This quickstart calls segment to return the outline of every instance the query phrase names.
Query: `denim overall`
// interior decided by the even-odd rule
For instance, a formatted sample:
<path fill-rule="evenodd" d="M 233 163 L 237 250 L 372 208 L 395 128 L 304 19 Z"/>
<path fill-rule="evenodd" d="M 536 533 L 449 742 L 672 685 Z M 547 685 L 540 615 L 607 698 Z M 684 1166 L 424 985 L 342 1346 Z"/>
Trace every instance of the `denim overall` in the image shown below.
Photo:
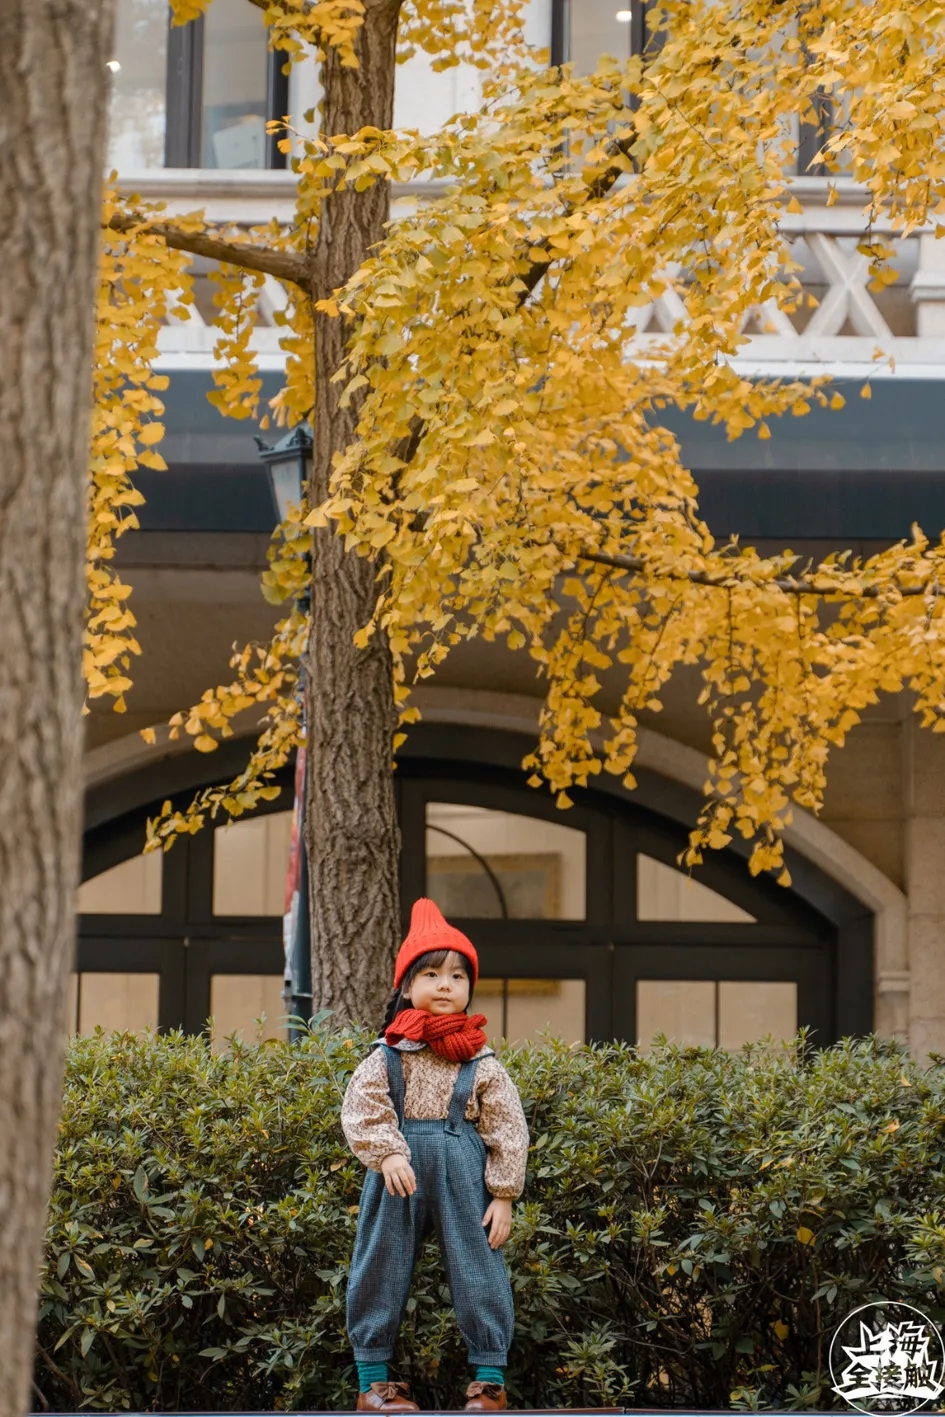
<path fill-rule="evenodd" d="M 446 1120 L 404 1120 L 405 1090 L 401 1054 L 395 1049 L 385 1047 L 389 1090 L 399 1126 L 408 1143 L 418 1188 L 412 1196 L 389 1195 L 382 1173 L 369 1169 L 364 1182 L 347 1293 L 347 1327 L 356 1362 L 391 1362 L 420 1245 L 432 1229 L 436 1234 L 459 1327 L 473 1365 L 505 1366 L 513 1329 L 513 1300 L 502 1251 L 491 1249 L 482 1221 L 491 1198 L 484 1182 L 486 1148 L 475 1125 L 464 1118 L 474 1082 L 478 1060 L 465 1061 L 459 1068 Z"/>

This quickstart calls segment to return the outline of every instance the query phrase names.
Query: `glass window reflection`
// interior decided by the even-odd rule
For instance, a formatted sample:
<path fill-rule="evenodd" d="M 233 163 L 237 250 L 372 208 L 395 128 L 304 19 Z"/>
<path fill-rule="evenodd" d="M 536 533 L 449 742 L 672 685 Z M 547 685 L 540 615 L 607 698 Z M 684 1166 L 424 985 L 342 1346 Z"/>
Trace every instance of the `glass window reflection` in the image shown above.
<path fill-rule="evenodd" d="M 159 974 L 153 973 L 95 971 L 71 974 L 67 1025 L 69 1033 L 90 1034 L 99 1026 L 107 1032 L 134 1033 L 156 1029 L 158 1024 Z"/>
<path fill-rule="evenodd" d="M 107 163 L 122 172 L 163 166 L 165 143 L 168 17 L 167 0 L 120 0 L 117 12 L 114 51 L 109 65 L 110 75 L 109 133 Z"/>
<path fill-rule="evenodd" d="M 663 1034 L 669 1042 L 684 1046 L 718 1047 L 731 1051 L 770 1038 L 776 1045 L 794 1037 L 798 1026 L 797 984 L 793 981 L 642 979 L 637 982 L 637 1041 L 641 1051 L 648 1051 L 656 1034 Z"/>
<path fill-rule="evenodd" d="M 541 1035 L 545 1033 L 569 1043 L 583 1043 L 586 1039 L 585 1021 L 586 985 L 584 979 L 509 979 L 483 978 L 477 984 L 473 1001 L 473 1010 L 487 1015 L 486 1033 L 491 1045 L 503 1040 L 515 1046 L 529 1042 L 541 1042 Z"/>
<path fill-rule="evenodd" d="M 213 915 L 261 917 L 282 915 L 285 908 L 286 883 L 291 841 L 292 811 L 284 811 L 260 816 L 247 816 L 214 829 Z"/>
<path fill-rule="evenodd" d="M 157 915 L 161 913 L 162 902 L 163 855 L 160 851 L 132 857 L 87 880 L 80 885 L 77 895 L 77 911 L 84 914 Z"/>
<path fill-rule="evenodd" d="M 261 14 L 244 0 L 213 0 L 204 17 L 203 62 L 202 165 L 207 168 L 248 169 L 264 168 L 266 164 L 266 132 L 269 53 Z"/>
<path fill-rule="evenodd" d="M 616 0 L 571 0 L 567 7 L 568 43 L 568 57 L 575 67 L 575 72 L 582 75 L 593 73 L 604 55 L 621 60 L 628 58 L 631 51 L 631 23 L 632 13 L 629 3 L 622 5 Z"/>
<path fill-rule="evenodd" d="M 212 1023 L 211 1036 L 214 1047 L 225 1050 L 227 1038 L 236 1033 L 245 1043 L 287 1037 L 284 1024 L 285 1008 L 282 996 L 283 981 L 280 975 L 228 975 L 216 974 L 211 977 L 210 1007 Z"/>
<path fill-rule="evenodd" d="M 682 921 L 732 923 L 752 923 L 756 918 L 734 903 L 687 874 L 641 853 L 637 857 L 637 919 L 648 921 Z"/>
<path fill-rule="evenodd" d="M 426 828 L 427 892 L 448 918 L 515 919 L 583 919 L 585 915 L 585 835 L 579 830 L 537 818 L 463 804 L 427 803 Z"/>

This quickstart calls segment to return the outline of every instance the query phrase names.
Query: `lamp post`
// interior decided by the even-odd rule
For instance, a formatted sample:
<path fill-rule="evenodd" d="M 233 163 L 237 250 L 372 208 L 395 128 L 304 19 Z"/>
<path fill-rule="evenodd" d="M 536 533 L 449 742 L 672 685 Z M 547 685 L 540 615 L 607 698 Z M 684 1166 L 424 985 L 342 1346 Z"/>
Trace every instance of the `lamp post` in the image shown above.
<path fill-rule="evenodd" d="M 261 460 L 267 469 L 276 517 L 280 522 L 287 517 L 290 505 L 296 505 L 301 501 L 311 473 L 313 440 L 311 431 L 306 423 L 299 423 L 286 435 L 270 447 L 257 435 L 255 439 Z"/>
<path fill-rule="evenodd" d="M 303 669 L 300 663 L 296 692 L 299 700 L 303 744 L 297 749 L 292 830 L 283 922 L 284 964 L 283 1000 L 287 1016 L 308 1021 L 312 1013 L 311 955 L 307 859 L 304 840 L 306 767 Z M 300 423 L 271 447 L 256 436 L 260 457 L 267 469 L 276 522 L 284 521 L 291 506 L 301 502 L 311 474 L 313 438 L 307 423 Z M 298 604 L 307 608 L 310 592 L 307 588 L 298 598 Z M 294 1042 L 300 1035 L 300 1029 L 289 1026 L 289 1039 Z"/>

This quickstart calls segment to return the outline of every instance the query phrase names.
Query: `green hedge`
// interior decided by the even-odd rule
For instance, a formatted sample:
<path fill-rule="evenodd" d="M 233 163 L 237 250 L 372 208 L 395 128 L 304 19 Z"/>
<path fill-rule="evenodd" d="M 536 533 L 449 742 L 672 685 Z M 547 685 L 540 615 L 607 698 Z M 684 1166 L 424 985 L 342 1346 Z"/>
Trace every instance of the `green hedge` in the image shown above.
<path fill-rule="evenodd" d="M 892 1046 L 873 1041 L 790 1057 L 665 1048 L 640 1058 L 624 1046 L 523 1048 L 505 1056 L 521 1090 L 534 1140 L 529 1177 L 507 1252 L 516 1295 L 517 1337 L 508 1377 L 515 1406 L 831 1406 L 824 1366 L 831 1331 L 845 1311 L 872 1297 L 902 1298 L 941 1319 L 945 1265 L 945 1069 L 919 1070 Z M 234 1045 L 231 1055 L 216 1055 L 201 1038 L 105 1036 L 77 1040 L 71 1048 L 42 1292 L 36 1383 L 50 1409 L 254 1410 L 353 1406 L 352 1371 L 344 1324 L 345 1285 L 362 1172 L 345 1147 L 337 1117 L 343 1088 L 368 1039 L 321 1029 L 299 1044 Z M 435 1249 L 420 1262 L 403 1334 L 398 1369 L 424 1405 L 453 1407 L 469 1378 Z"/>

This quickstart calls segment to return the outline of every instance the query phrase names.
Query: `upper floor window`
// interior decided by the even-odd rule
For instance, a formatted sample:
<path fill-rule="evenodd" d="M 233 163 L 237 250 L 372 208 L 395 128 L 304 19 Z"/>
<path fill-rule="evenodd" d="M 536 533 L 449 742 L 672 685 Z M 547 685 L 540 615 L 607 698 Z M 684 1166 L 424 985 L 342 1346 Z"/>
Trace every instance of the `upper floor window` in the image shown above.
<path fill-rule="evenodd" d="M 171 26 L 167 0 L 118 0 L 116 40 L 111 63 L 111 96 L 108 164 L 123 173 L 158 167 L 249 169 L 286 167 L 286 156 L 278 152 L 277 139 L 266 134 L 266 120 L 292 113 L 295 122 L 306 129 L 301 116 L 321 102 L 320 78 L 315 60 L 298 64 L 287 77 L 282 71 L 286 56 L 269 50 L 261 9 L 245 0 L 214 0 L 200 20 L 183 26 Z M 442 72 L 433 69 L 433 58 L 420 50 L 397 71 L 394 125 L 434 133 L 456 113 L 474 111 L 480 106 L 483 73 L 466 61 Z M 548 47 L 551 7 L 567 0 L 531 0 L 525 24 L 531 44 Z M 627 26 L 617 23 L 618 42 L 626 39 Z M 575 0 L 575 11 L 583 13 L 584 0 Z"/>
<path fill-rule="evenodd" d="M 552 64 L 573 63 L 577 75 L 588 75 L 595 71 L 604 55 L 621 60 L 643 52 L 648 40 L 651 53 L 655 37 L 647 32 L 647 0 L 552 0 L 552 30 L 551 53 Z M 842 114 L 837 113 L 829 97 L 819 93 L 814 95 L 806 121 L 795 121 L 796 169 L 798 174 L 810 176 L 828 176 L 828 168 L 815 160 L 827 140 L 842 124 Z"/>
<path fill-rule="evenodd" d="M 552 63 L 574 63 L 576 73 L 583 75 L 593 73 L 604 55 L 621 60 L 641 52 L 644 44 L 646 0 L 582 0 L 553 0 L 552 25 Z"/>
<path fill-rule="evenodd" d="M 278 151 L 276 140 L 266 134 L 266 121 L 288 111 L 288 78 L 282 71 L 286 56 L 269 50 L 261 13 L 243 0 L 215 0 L 201 19 L 184 26 L 171 26 L 167 0 L 119 0 L 110 107 L 109 165 L 123 171 L 164 166 L 239 169 L 285 167 L 285 156 Z"/>
<path fill-rule="evenodd" d="M 167 93 L 168 5 L 165 0 L 121 0 L 117 13 L 114 58 L 110 61 L 111 81 L 108 165 L 122 170 L 159 167 L 164 164 Z"/>
<path fill-rule="evenodd" d="M 196 67 L 200 74 L 199 131 L 200 166 L 208 168 L 261 168 L 267 166 L 266 120 L 268 116 L 270 56 L 259 12 L 243 0 L 215 0 L 204 17 L 201 52 Z M 280 64 L 285 62 L 284 56 L 272 55 Z"/>

